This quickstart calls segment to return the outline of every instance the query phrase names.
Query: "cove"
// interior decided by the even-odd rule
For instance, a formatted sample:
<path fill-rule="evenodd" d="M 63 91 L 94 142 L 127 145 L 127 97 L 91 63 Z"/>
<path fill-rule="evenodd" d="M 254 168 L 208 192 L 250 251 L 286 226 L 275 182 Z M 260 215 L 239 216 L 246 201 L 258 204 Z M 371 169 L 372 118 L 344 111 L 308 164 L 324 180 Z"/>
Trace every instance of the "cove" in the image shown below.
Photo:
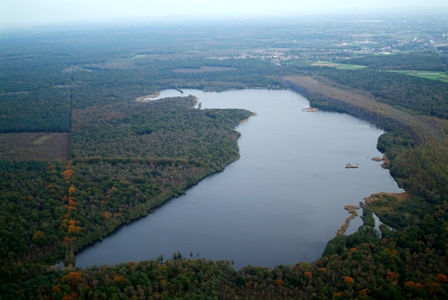
<path fill-rule="evenodd" d="M 320 257 L 328 241 L 334 237 L 348 215 L 343 206 L 350 204 L 356 205 L 366 197 L 377 192 L 402 192 L 386 170 L 370 158 L 381 155 L 376 149 L 377 138 L 384 132 L 369 123 L 345 114 L 325 112 L 301 112 L 310 105 L 307 99 L 289 90 L 260 90 L 230 91 L 219 93 L 185 89 L 183 95 L 177 90 L 162 91 L 159 98 L 178 96 L 194 95 L 198 98 L 202 108 L 245 108 L 258 114 L 235 128 L 242 134 L 239 139 L 240 159 L 226 167 L 224 171 L 205 178 L 199 184 L 188 189 L 185 195 L 170 200 L 156 209 L 155 213 L 123 226 L 102 240 L 87 247 L 76 255 L 76 266 L 81 267 L 96 265 L 155 259 L 162 254 L 165 260 L 173 258 L 173 253 L 180 252 L 186 257 L 200 258 L 234 261 L 236 269 L 249 265 L 272 267 L 282 264 L 293 264 L 299 261 L 311 261 Z M 347 234 L 354 232 L 361 224 L 359 217 L 350 222 Z M 358 169 L 345 169 L 346 163 L 359 164 Z"/>

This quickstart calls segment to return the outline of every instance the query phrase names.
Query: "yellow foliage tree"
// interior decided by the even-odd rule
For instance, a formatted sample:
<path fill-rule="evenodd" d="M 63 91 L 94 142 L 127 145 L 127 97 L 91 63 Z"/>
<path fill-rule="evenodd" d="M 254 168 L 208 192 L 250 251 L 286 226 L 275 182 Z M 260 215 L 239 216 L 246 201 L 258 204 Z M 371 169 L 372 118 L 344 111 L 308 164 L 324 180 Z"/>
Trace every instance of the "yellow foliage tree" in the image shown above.
<path fill-rule="evenodd" d="M 71 194 L 74 192 L 75 192 L 75 188 L 72 184 L 72 187 L 71 185 L 68 191 L 70 195 Z"/>

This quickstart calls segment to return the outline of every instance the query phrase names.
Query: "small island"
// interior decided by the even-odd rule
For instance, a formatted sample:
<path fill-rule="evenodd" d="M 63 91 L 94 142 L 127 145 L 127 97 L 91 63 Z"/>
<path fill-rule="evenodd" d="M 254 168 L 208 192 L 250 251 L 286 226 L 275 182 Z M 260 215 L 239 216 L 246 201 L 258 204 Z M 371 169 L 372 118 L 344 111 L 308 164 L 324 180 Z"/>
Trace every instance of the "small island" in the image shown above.
<path fill-rule="evenodd" d="M 317 108 L 310 107 L 302 109 L 303 112 L 317 112 L 318 110 Z"/>

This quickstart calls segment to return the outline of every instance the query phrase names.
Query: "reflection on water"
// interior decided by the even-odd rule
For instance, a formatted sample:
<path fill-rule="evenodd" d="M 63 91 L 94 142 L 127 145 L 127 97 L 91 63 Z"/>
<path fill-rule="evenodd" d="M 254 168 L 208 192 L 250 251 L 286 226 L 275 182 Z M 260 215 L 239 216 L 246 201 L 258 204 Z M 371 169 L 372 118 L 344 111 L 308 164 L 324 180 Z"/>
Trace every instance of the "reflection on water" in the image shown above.
<path fill-rule="evenodd" d="M 239 140 L 241 158 L 227 167 L 223 172 L 208 177 L 187 191 L 186 195 L 173 199 L 148 216 L 122 227 L 110 236 L 78 253 L 76 257 L 76 266 L 82 266 L 154 259 L 161 254 L 170 259 L 173 253 L 180 251 L 184 256 L 203 257 L 214 259 L 234 260 L 236 269 L 251 264 L 271 267 L 281 264 L 293 264 L 299 261 L 311 261 L 320 257 L 328 240 L 334 237 L 348 215 L 343 206 L 350 204 L 355 205 L 365 197 L 378 191 L 401 192 L 386 170 L 370 158 L 381 155 L 376 149 L 377 139 L 383 132 L 368 123 L 344 114 L 325 112 L 301 112 L 310 103 L 302 96 L 286 90 L 244 90 L 219 93 L 206 93 L 196 90 L 184 90 L 184 95 L 192 94 L 198 97 L 202 108 L 244 108 L 259 114 L 236 128 L 242 134 Z M 182 96 L 177 90 L 168 90 L 161 93 L 160 97 Z M 348 228 L 349 232 L 354 232 L 360 225 L 358 216 Z M 359 164 L 358 169 L 345 169 L 346 163 Z"/>

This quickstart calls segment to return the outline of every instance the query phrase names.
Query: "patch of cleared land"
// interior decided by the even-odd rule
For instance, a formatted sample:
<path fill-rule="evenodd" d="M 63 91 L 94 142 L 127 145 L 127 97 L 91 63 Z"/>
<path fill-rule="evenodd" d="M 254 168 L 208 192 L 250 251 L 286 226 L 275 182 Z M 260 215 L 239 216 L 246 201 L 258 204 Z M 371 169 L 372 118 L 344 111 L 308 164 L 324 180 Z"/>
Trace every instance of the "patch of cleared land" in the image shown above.
<path fill-rule="evenodd" d="M 359 69 L 366 68 L 366 66 L 350 64 L 340 64 L 332 62 L 323 61 L 319 61 L 317 62 L 312 64 L 311 66 L 322 67 L 328 67 L 340 69 Z"/>
<path fill-rule="evenodd" d="M 231 71 L 236 70 L 236 68 L 228 67 L 216 67 L 208 66 L 204 66 L 201 68 L 182 68 L 173 70 L 174 72 L 185 73 L 199 73 L 214 72 L 227 71 Z"/>
<path fill-rule="evenodd" d="M 68 133 L 7 133 L 3 134 L 0 134 L 0 159 L 11 160 L 24 160 L 28 161 L 33 160 L 59 160 L 62 162 L 66 162 L 69 157 L 69 140 L 70 138 Z"/>
<path fill-rule="evenodd" d="M 411 70 L 386 70 L 389 72 L 394 72 L 403 74 L 427 79 L 443 81 L 448 83 L 448 74 L 444 72 L 433 71 Z"/>

